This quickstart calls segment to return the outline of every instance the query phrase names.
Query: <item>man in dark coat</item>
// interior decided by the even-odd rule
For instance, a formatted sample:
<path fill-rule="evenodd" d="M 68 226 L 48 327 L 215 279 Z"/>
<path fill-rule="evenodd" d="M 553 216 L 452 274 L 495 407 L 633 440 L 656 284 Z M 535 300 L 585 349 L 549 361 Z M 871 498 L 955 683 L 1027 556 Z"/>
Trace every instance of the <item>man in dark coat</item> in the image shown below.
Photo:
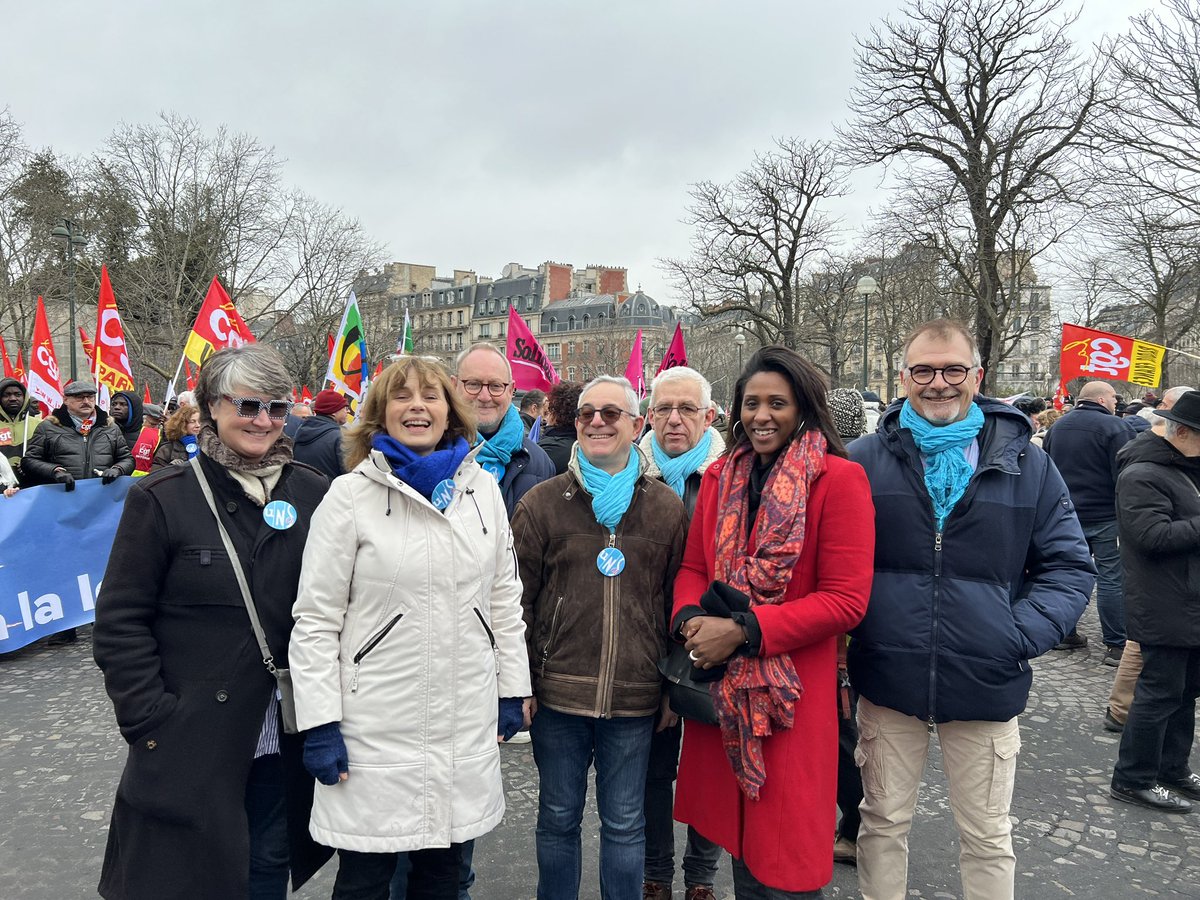
<path fill-rule="evenodd" d="M 1033 676 L 1029 661 L 1048 651 L 1072 629 L 1085 607 L 1095 581 L 1091 560 L 1065 484 L 1047 455 L 1031 444 L 1030 418 L 1002 402 L 978 395 L 983 373 L 974 337 L 960 323 L 937 319 L 917 327 L 905 342 L 900 376 L 907 398 L 886 410 L 876 431 L 852 443 L 849 456 L 866 470 L 876 512 L 875 574 L 867 615 L 852 634 L 848 652 L 849 676 L 858 693 L 859 761 L 864 791 L 857 847 L 860 887 L 866 897 L 903 897 L 906 889 L 909 832 L 932 731 L 938 733 L 960 838 L 960 873 L 966 897 L 1013 897 L 1015 868 L 1009 813 L 1020 744 L 1018 717 L 1025 707 Z"/>
<path fill-rule="evenodd" d="M 1115 799 L 1164 812 L 1183 813 L 1191 811 L 1189 800 L 1200 800 L 1200 777 L 1190 771 L 1189 760 L 1195 733 L 1195 702 L 1200 693 L 1200 453 L 1200 392 L 1192 391 L 1181 396 L 1172 409 L 1158 412 L 1167 422 L 1166 435 L 1144 434 L 1123 453 L 1123 468 L 1117 483 L 1118 520 L 1122 557 L 1129 576 L 1126 589 L 1126 617 L 1130 638 L 1139 642 L 1143 664 L 1122 736 L 1109 792 Z"/>
<path fill-rule="evenodd" d="M 312 466 L 325 474 L 330 481 L 345 473 L 342 456 L 342 429 L 349 417 L 349 406 L 345 396 L 332 389 L 326 389 L 317 394 L 312 407 L 313 415 L 301 421 L 293 435 L 295 460 Z"/>
<path fill-rule="evenodd" d="M 1106 653 L 1103 662 L 1114 667 L 1119 665 L 1125 642 L 1123 575 L 1117 537 L 1115 486 L 1119 470 L 1117 453 L 1137 435 L 1132 425 L 1115 414 L 1117 395 L 1112 385 L 1104 381 L 1091 381 L 1080 388 L 1076 407 L 1047 430 L 1042 447 L 1055 463 L 1067 485 L 1098 573 L 1096 601 Z M 1086 645 L 1086 639 L 1073 632 L 1058 649 L 1072 649 Z"/>
<path fill-rule="evenodd" d="M 23 462 L 23 470 L 42 484 L 61 483 L 72 491 L 76 479 L 101 477 L 103 484 L 110 484 L 122 475 L 131 475 L 134 469 L 134 459 L 122 433 L 105 412 L 96 406 L 96 389 L 90 381 L 76 381 L 67 385 L 64 394 L 64 403 L 42 422 L 34 434 Z"/>
<path fill-rule="evenodd" d="M 111 396 L 109 403 L 109 412 L 111 420 L 121 431 L 131 452 L 140 437 L 144 422 L 143 403 L 142 399 L 134 391 L 118 391 Z"/>

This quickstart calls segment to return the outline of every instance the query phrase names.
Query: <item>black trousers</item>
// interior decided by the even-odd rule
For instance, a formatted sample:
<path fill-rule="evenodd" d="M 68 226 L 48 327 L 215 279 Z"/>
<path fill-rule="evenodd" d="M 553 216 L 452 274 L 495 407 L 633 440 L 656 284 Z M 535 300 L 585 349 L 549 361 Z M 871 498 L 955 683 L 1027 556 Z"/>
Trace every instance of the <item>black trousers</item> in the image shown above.
<path fill-rule="evenodd" d="M 1143 668 L 1135 687 L 1134 697 L 1122 735 L 1119 752 L 1112 779 L 1113 786 L 1126 789 L 1149 789 L 1158 783 L 1183 780 L 1190 774 L 1189 759 L 1195 734 L 1195 704 L 1200 692 L 1200 648 L 1177 648 L 1142 644 Z"/>
<path fill-rule="evenodd" d="M 854 757 L 858 739 L 858 731 L 856 721 L 857 692 L 850 691 L 851 708 L 849 718 L 842 718 L 839 708 L 838 735 L 838 758 L 836 800 L 841 816 L 837 829 L 837 836 L 856 842 L 861 820 L 859 806 L 863 798 L 863 788 L 861 774 Z"/>
<path fill-rule="evenodd" d="M 397 865 L 398 853 L 364 853 L 339 849 L 339 865 L 331 900 L 388 900 L 391 880 Z M 408 878 L 407 900 L 457 900 L 462 844 L 453 844 L 449 847 L 411 851 L 407 854 L 411 867 Z"/>

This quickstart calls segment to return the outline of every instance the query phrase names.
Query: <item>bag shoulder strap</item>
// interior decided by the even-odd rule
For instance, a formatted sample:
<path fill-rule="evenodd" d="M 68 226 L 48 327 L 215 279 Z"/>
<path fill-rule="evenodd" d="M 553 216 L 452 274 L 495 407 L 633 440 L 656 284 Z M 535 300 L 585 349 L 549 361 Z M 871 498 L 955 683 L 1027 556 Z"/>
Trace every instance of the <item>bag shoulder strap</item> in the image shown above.
<path fill-rule="evenodd" d="M 230 561 L 262 655 L 264 664 L 274 674 L 276 669 L 242 566 L 232 541 L 218 513 L 213 494 L 197 455 L 190 460 L 190 464 L 196 474 L 199 485 L 209 507 L 214 516 L 222 541 Z"/>

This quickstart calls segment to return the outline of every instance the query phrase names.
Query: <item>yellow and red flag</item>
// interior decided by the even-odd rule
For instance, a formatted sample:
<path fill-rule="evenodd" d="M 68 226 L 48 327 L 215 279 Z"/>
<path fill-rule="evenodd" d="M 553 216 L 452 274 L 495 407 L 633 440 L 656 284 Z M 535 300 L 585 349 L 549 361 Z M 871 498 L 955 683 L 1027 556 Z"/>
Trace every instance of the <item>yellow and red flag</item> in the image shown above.
<path fill-rule="evenodd" d="M 367 379 L 366 353 L 363 326 L 355 294 L 351 291 L 329 359 L 325 380 L 326 387 L 331 384 L 341 393 L 356 400 L 361 399 Z"/>
<path fill-rule="evenodd" d="M 1161 379 L 1161 370 L 1165 347 L 1129 337 L 1064 323 L 1062 330 L 1060 366 L 1061 379 L 1064 384 L 1077 377 L 1085 377 L 1090 379 L 1123 381 L 1147 387 L 1157 387 Z"/>
<path fill-rule="evenodd" d="M 111 392 L 135 390 L 123 328 L 106 267 L 102 265 L 98 307 L 95 352 L 93 363 L 97 384 L 108 387 Z"/>
<path fill-rule="evenodd" d="M 200 367 L 208 355 L 218 350 L 255 342 L 255 338 L 246 323 L 236 309 L 231 299 L 216 277 L 214 277 L 186 343 L 184 351 L 184 357 Z"/>
<path fill-rule="evenodd" d="M 53 410 L 62 405 L 63 397 L 59 369 L 42 298 L 39 295 L 33 335 L 33 343 L 30 351 L 27 387 L 30 395 Z M 21 359 L 18 353 L 17 367 L 21 368 Z"/>

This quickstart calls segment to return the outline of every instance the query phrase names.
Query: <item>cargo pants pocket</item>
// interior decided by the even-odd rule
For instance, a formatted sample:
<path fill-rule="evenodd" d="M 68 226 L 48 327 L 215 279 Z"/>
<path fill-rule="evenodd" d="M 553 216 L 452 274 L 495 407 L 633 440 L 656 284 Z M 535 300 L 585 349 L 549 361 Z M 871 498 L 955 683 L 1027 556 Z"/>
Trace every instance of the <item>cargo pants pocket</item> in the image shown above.
<path fill-rule="evenodd" d="M 1008 813 L 1014 788 L 1017 759 L 1021 746 L 1019 732 L 998 736 L 993 738 L 993 768 L 988 799 L 987 810 L 990 815 L 998 815 Z"/>

